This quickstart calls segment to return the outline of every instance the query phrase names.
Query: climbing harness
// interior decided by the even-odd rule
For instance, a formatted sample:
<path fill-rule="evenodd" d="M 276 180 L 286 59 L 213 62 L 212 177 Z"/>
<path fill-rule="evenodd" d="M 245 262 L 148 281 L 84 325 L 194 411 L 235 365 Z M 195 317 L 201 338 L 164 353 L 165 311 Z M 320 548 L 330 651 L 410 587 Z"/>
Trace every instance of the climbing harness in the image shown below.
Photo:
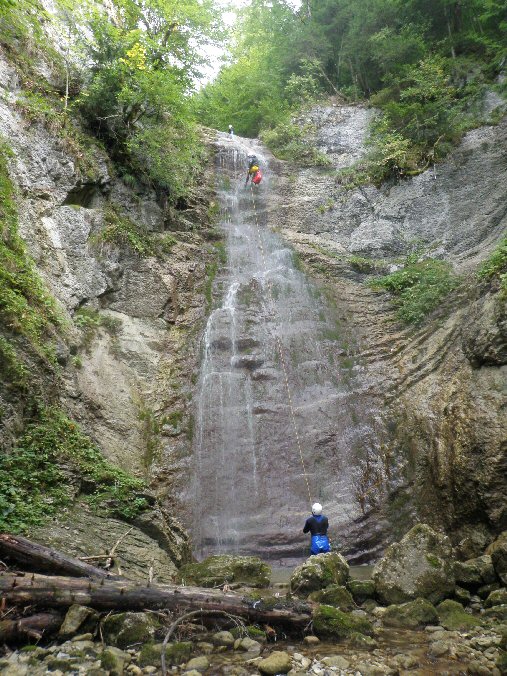
<path fill-rule="evenodd" d="M 289 409 L 297 447 L 298 449 L 309 500 L 309 504 L 312 504 L 312 500 L 308 476 L 302 450 L 302 446 L 297 426 L 291 391 L 288 378 L 288 370 L 282 344 L 279 336 L 275 334 L 275 341 L 283 371 Z M 258 240 L 260 248 L 263 266 L 265 273 L 267 272 L 266 258 L 263 241 L 257 215 L 254 193 L 252 185 L 250 189 Z M 266 275 L 266 279 L 269 291 L 269 297 L 271 304 L 272 313 L 274 314 L 273 289 L 271 280 Z"/>

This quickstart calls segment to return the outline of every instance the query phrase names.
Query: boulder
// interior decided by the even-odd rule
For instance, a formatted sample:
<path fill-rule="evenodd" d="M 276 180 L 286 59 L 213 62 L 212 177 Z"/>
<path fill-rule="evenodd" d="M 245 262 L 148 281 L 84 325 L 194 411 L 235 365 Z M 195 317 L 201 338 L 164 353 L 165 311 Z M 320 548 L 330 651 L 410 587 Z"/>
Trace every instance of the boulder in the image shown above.
<path fill-rule="evenodd" d="M 125 666 L 131 662 L 132 656 L 128 653 L 123 651 L 118 648 L 111 646 L 107 646 L 103 651 L 100 657 L 100 664 L 102 668 L 111 673 L 111 676 L 123 676 Z"/>
<path fill-rule="evenodd" d="M 106 617 L 102 625 L 102 631 L 105 642 L 119 648 L 125 649 L 135 644 L 143 644 L 153 640 L 156 630 L 160 625 L 153 614 L 141 612 L 124 612 L 126 613 L 114 614 Z"/>
<path fill-rule="evenodd" d="M 491 555 L 485 555 L 463 562 L 454 562 L 454 571 L 456 583 L 466 588 L 476 589 L 482 585 L 494 583 L 496 579 L 496 575 L 493 565 Z"/>
<path fill-rule="evenodd" d="M 373 580 L 370 579 L 366 580 L 349 580 L 347 583 L 347 587 L 355 601 L 358 603 L 362 603 L 368 599 L 374 598 L 375 592 L 375 584 Z"/>
<path fill-rule="evenodd" d="M 257 557 L 225 555 L 210 556 L 202 562 L 184 565 L 179 572 L 180 581 L 188 584 L 205 587 L 215 587 L 220 585 L 233 583 L 256 587 L 269 587 L 271 572 L 270 567 Z"/>
<path fill-rule="evenodd" d="M 358 650 L 362 650 L 367 651 L 375 649 L 379 646 L 377 642 L 374 638 L 358 632 L 353 632 L 350 636 L 348 641 L 351 648 Z"/>
<path fill-rule="evenodd" d="M 486 554 L 491 556 L 493 566 L 496 573 L 504 585 L 507 585 L 507 531 L 503 531 L 494 542 L 490 544 L 486 550 Z"/>
<path fill-rule="evenodd" d="M 231 632 L 227 631 L 220 631 L 215 633 L 212 637 L 212 641 L 214 645 L 219 646 L 232 647 L 234 644 L 235 638 Z"/>
<path fill-rule="evenodd" d="M 314 591 L 320 590 L 332 585 L 344 585 L 347 581 L 349 577 L 349 567 L 343 556 L 336 552 L 330 552 L 330 553 L 311 556 L 301 565 L 295 568 L 290 581 L 290 588 L 293 593 L 305 596 Z"/>
<path fill-rule="evenodd" d="M 400 542 L 390 546 L 381 560 L 375 567 L 373 574 L 376 594 L 383 603 L 390 604 L 403 603 L 420 597 L 435 603 L 453 594 L 455 589 L 455 580 L 451 546 L 447 537 L 434 531 L 426 524 L 419 524 L 411 529 Z"/>
<path fill-rule="evenodd" d="M 455 599 L 460 603 L 464 605 L 468 605 L 471 600 L 471 592 L 468 590 L 458 586 L 456 586 L 455 591 Z"/>
<path fill-rule="evenodd" d="M 195 671 L 199 673 L 205 672 L 209 668 L 210 664 L 208 657 L 204 655 L 190 659 L 185 667 L 185 671 Z"/>
<path fill-rule="evenodd" d="M 366 619 L 362 617 L 357 617 L 333 607 L 325 605 L 321 605 L 313 612 L 313 628 L 318 637 L 322 639 L 339 640 L 350 637 L 355 632 L 366 634 L 371 634 L 373 630 L 371 623 Z"/>
<path fill-rule="evenodd" d="M 428 601 L 419 597 L 418 599 L 399 605 L 390 605 L 385 611 L 382 616 L 382 623 L 386 626 L 408 629 L 414 629 L 418 627 L 434 624 L 438 621 L 438 616 L 435 607 Z"/>
<path fill-rule="evenodd" d="M 342 610 L 347 611 L 353 610 L 356 606 L 351 594 L 344 586 L 336 585 L 332 585 L 322 590 L 312 592 L 309 596 L 310 600 L 336 607 Z"/>
<path fill-rule="evenodd" d="M 498 583 L 494 583 L 482 586 L 477 590 L 477 595 L 482 599 L 486 599 L 489 595 L 490 593 L 499 589 L 500 589 L 501 585 L 497 582 Z"/>
<path fill-rule="evenodd" d="M 247 636 L 248 637 L 238 638 L 236 641 L 234 646 L 236 650 L 259 654 L 261 652 L 262 648 L 261 644 L 257 641 Z"/>
<path fill-rule="evenodd" d="M 186 663 L 190 658 L 193 647 L 192 642 L 173 642 L 166 645 L 166 664 L 169 666 L 177 666 Z M 161 667 L 161 659 L 162 643 L 157 644 L 151 643 L 147 643 L 142 646 L 139 656 L 138 661 L 139 666 L 143 667 L 150 666 Z"/>
<path fill-rule="evenodd" d="M 65 637 L 74 635 L 80 630 L 84 632 L 95 629 L 98 623 L 99 615 L 96 611 L 88 607 L 75 604 L 68 609 L 63 622 L 59 630 L 59 635 Z"/>
<path fill-rule="evenodd" d="M 503 605 L 507 605 L 507 589 L 503 588 L 491 592 L 485 600 L 484 605 L 487 609 L 493 606 Z"/>
<path fill-rule="evenodd" d="M 455 601 L 448 599 L 439 604 L 437 607 L 438 618 L 441 625 L 446 629 L 450 631 L 465 630 L 480 625 L 480 621 L 475 617 L 466 612 L 461 604 Z"/>
<path fill-rule="evenodd" d="M 349 668 L 350 664 L 348 660 L 343 657 L 339 655 L 331 655 L 321 659 L 321 663 L 326 666 L 336 669 L 341 669 L 345 670 Z"/>
<path fill-rule="evenodd" d="M 284 651 L 274 651 L 266 658 L 258 662 L 256 666 L 262 674 L 270 675 L 283 674 L 288 673 L 292 667 L 292 660 L 289 654 Z"/>

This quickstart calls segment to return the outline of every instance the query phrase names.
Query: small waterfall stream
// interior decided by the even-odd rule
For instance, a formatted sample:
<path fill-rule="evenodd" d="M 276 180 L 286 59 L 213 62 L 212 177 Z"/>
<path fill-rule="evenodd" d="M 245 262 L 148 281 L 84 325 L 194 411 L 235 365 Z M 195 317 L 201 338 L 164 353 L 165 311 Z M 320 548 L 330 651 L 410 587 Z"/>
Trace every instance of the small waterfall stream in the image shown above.
<path fill-rule="evenodd" d="M 342 375 L 351 372 L 336 321 L 336 308 L 330 307 L 321 291 L 306 279 L 293 253 L 276 232 L 276 222 L 267 210 L 272 188 L 268 161 L 261 148 L 246 140 L 219 135 L 217 163 L 217 188 L 221 211 L 221 224 L 226 240 L 227 264 L 216 278 L 214 296 L 221 299 L 211 313 L 205 331 L 201 372 L 196 403 L 196 431 L 194 443 L 194 472 L 189 499 L 193 506 L 192 533 L 195 554 L 200 558 L 215 553 L 254 554 L 283 563 L 306 556 L 307 539 L 300 530 L 309 511 L 309 499 L 289 405 L 285 374 L 292 397 L 294 414 L 313 500 L 322 502 L 332 525 L 331 533 L 340 543 L 350 523 L 359 516 L 350 474 L 353 450 L 369 430 L 354 423 L 355 414 L 350 404 L 350 384 Z M 256 188 L 245 187 L 246 153 L 253 147 L 264 171 L 264 181 Z M 277 339 L 282 344 L 283 363 L 277 345 Z"/>

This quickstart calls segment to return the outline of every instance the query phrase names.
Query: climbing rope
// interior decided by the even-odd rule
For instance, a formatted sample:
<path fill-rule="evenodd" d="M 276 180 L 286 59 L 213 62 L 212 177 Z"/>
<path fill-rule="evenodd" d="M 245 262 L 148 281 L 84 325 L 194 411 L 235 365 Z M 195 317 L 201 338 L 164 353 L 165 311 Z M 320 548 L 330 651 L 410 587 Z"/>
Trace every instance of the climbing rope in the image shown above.
<path fill-rule="evenodd" d="M 304 460 L 301 441 L 297 426 L 291 390 L 289 384 L 287 364 L 285 358 L 283 347 L 279 336 L 275 334 L 275 341 L 283 371 L 289 410 L 297 446 L 303 471 L 303 475 L 305 481 L 310 505 L 312 504 L 312 500 L 309 481 Z M 267 277 L 268 267 L 267 269 L 265 251 L 257 214 L 254 193 L 252 185 L 250 185 L 251 196 L 257 233 L 264 271 L 269 292 L 272 314 L 275 315 L 274 297 L 272 284 L 271 280 Z"/>

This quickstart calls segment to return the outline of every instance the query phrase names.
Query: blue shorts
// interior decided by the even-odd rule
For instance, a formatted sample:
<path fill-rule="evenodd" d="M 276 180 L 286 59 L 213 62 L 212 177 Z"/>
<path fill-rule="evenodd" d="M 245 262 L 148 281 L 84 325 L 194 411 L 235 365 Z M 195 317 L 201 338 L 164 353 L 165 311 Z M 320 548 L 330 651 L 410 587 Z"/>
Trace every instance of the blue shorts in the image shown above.
<path fill-rule="evenodd" d="M 330 551 L 330 544 L 327 535 L 313 535 L 311 538 L 311 544 L 310 553 L 313 555 L 321 554 L 322 553 L 326 553 Z"/>

